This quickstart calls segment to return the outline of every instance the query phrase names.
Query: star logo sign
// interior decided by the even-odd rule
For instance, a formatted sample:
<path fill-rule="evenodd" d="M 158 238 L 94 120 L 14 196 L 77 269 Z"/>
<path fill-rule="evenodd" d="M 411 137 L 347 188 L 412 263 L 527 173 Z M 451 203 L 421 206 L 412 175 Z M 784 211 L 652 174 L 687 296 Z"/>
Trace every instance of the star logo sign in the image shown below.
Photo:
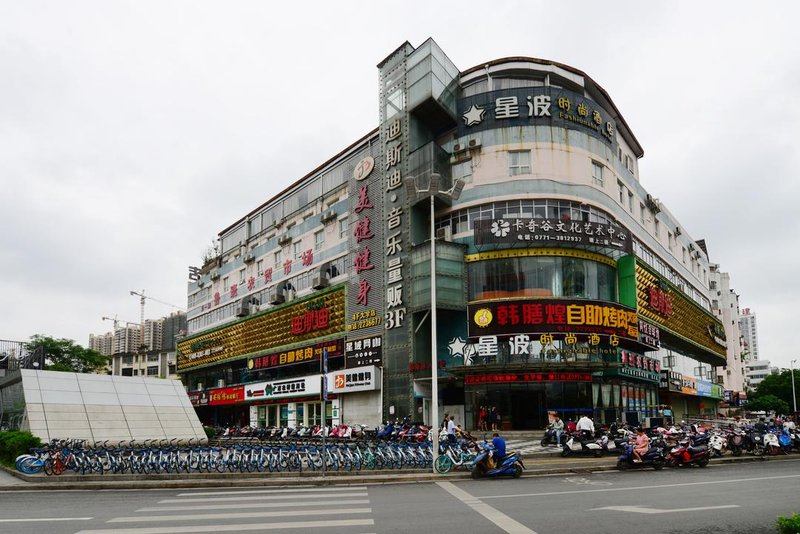
<path fill-rule="evenodd" d="M 448 343 L 448 348 L 451 356 L 464 355 L 464 348 L 466 345 L 465 341 L 459 337 L 453 339 Z"/>
<path fill-rule="evenodd" d="M 478 124 L 482 122 L 485 110 L 473 104 L 462 117 L 467 127 Z"/>

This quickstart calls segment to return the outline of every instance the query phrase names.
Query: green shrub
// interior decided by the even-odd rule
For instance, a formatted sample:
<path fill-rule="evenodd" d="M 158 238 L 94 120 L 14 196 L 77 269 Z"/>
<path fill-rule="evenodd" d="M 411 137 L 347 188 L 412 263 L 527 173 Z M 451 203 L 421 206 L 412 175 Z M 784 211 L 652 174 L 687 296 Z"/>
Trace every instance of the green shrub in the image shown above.
<path fill-rule="evenodd" d="M 17 456 L 30 452 L 31 447 L 41 447 L 41 440 L 29 432 L 21 432 L 14 431 L 10 432 L 0 432 L 0 462 L 12 467 Z"/>
<path fill-rule="evenodd" d="M 800 533 L 800 514 L 794 514 L 790 517 L 778 516 L 776 520 L 776 528 L 780 534 L 796 534 Z"/>
<path fill-rule="evenodd" d="M 204 425 L 204 430 L 209 440 L 215 437 L 216 433 L 215 429 L 213 427 L 205 426 Z"/>

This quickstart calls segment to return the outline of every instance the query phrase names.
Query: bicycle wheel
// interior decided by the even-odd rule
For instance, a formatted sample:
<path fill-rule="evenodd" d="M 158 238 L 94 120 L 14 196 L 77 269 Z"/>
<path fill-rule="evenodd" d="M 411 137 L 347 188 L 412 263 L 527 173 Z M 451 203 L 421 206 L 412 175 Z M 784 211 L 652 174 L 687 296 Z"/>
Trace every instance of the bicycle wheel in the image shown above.
<path fill-rule="evenodd" d="M 52 459 L 48 458 L 44 461 L 43 468 L 43 470 L 46 475 L 50 476 L 54 475 L 53 467 L 53 463 Z"/>
<path fill-rule="evenodd" d="M 453 463 L 451 459 L 446 455 L 439 455 L 434 463 L 434 467 L 438 473 L 443 474 L 447 473 L 452 469 Z"/>

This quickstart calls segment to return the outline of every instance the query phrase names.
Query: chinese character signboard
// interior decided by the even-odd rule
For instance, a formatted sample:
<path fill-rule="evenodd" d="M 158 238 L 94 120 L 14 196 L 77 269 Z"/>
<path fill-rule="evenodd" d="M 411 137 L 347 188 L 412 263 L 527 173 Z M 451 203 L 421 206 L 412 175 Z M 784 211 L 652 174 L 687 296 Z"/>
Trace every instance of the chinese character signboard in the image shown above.
<path fill-rule="evenodd" d="M 549 246 L 561 244 L 602 246 L 628 252 L 632 250 L 631 239 L 627 229 L 615 224 L 573 221 L 551 218 L 542 219 L 528 218 L 500 218 L 475 220 L 474 231 L 476 245 L 503 244 L 523 244 L 527 246 Z"/>
<path fill-rule="evenodd" d="M 286 350 L 248 358 L 248 369 L 253 370 L 259 370 L 285 366 L 312 361 L 320 361 L 322 356 L 323 350 L 327 349 L 329 358 L 343 355 L 344 342 L 342 338 L 326 342 L 303 346 L 290 348 Z"/>
<path fill-rule="evenodd" d="M 464 381 L 465 385 L 490 384 L 513 383 L 538 382 L 592 382 L 592 374 L 579 372 L 545 372 L 541 373 L 531 372 L 529 373 L 496 373 L 477 375 L 470 375 L 466 376 Z"/>
<path fill-rule="evenodd" d="M 345 344 L 345 367 L 352 368 L 373 365 L 382 365 L 382 335 L 371 336 L 371 337 L 356 339 L 348 339 Z"/>
<path fill-rule="evenodd" d="M 622 350 L 619 354 L 619 367 L 608 369 L 603 372 L 604 376 L 628 377 L 651 382 L 657 383 L 661 381 L 661 364 L 659 360 L 628 351 Z"/>
<path fill-rule="evenodd" d="M 283 398 L 315 396 L 319 396 L 321 392 L 321 375 L 313 375 L 299 378 L 255 383 L 244 386 L 244 399 L 248 401 L 254 401 Z"/>
<path fill-rule="evenodd" d="M 642 344 L 647 346 L 652 349 L 656 350 L 660 348 L 660 332 L 658 327 L 641 319 L 639 321 L 639 342 Z"/>
<path fill-rule="evenodd" d="M 178 370 L 183 371 L 196 367 L 256 353 L 313 339 L 345 333 L 345 297 L 343 288 L 335 288 L 320 295 L 316 292 L 314 297 L 305 299 L 294 304 L 248 318 L 206 333 L 184 339 L 178 343 Z"/>
<path fill-rule="evenodd" d="M 460 99 L 458 105 L 459 126 L 457 136 L 462 137 L 484 130 L 511 127 L 529 126 L 560 127 L 582 131 L 613 146 L 615 139 L 616 124 L 611 114 L 595 102 L 582 95 L 566 89 L 549 86 L 507 89 L 483 93 Z"/>
<path fill-rule="evenodd" d="M 328 374 L 328 383 L 331 392 L 339 394 L 346 393 L 368 391 L 372 391 L 380 389 L 380 369 L 375 366 L 366 366 L 356 368 L 337 371 Z"/>
<path fill-rule="evenodd" d="M 636 311 L 616 303 L 589 300 L 538 299 L 534 300 L 519 300 L 473 303 L 468 305 L 469 337 L 476 337 L 491 335 L 499 335 L 557 333 L 581 335 L 588 334 L 615 336 L 620 339 L 638 342 L 638 318 Z"/>
<path fill-rule="evenodd" d="M 208 390 L 208 405 L 217 405 L 234 404 L 244 400 L 244 386 L 236 386 L 232 387 L 227 387 Z"/>

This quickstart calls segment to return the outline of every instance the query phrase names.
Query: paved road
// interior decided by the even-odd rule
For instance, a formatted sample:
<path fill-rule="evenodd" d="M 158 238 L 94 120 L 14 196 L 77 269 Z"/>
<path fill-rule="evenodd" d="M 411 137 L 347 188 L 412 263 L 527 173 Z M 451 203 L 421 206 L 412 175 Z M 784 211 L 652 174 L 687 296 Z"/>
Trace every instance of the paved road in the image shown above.
<path fill-rule="evenodd" d="M 525 477 L 518 479 L 333 487 L 252 488 L 128 491 L 5 492 L 0 500 L 0 533 L 29 534 L 160 534 L 246 532 L 318 532 L 328 534 L 357 534 L 403 532 L 513 533 L 517 534 L 582 532 L 704 533 L 708 532 L 743 533 L 774 532 L 772 524 L 776 516 L 800 512 L 800 459 L 685 469 Z"/>

